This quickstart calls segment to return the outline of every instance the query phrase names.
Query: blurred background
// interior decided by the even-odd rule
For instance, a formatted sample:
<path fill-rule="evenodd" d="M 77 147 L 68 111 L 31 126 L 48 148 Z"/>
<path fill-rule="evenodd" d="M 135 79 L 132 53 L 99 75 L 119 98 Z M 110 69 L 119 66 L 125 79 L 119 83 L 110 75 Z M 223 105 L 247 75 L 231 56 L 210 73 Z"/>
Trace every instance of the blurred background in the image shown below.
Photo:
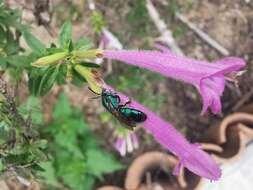
<path fill-rule="evenodd" d="M 245 168 L 252 167 L 252 148 L 247 152 L 252 136 L 241 142 L 241 136 L 234 132 L 231 142 L 224 145 L 204 135 L 213 126 L 219 127 L 224 119 L 235 113 L 244 111 L 251 117 L 245 124 L 248 130 L 252 130 L 253 123 L 252 114 L 253 110 L 251 105 L 253 92 L 252 86 L 253 80 L 252 64 L 253 46 L 253 1 L 247 0 L 105 0 L 4 0 L 5 5 L 9 8 L 19 12 L 19 19 L 31 29 L 31 33 L 48 46 L 55 41 L 62 25 L 67 20 L 71 20 L 73 27 L 73 39 L 77 40 L 81 37 L 88 38 L 95 48 L 101 45 L 102 36 L 106 33 L 112 35 L 114 42 L 104 48 L 117 49 L 153 49 L 155 42 L 159 41 L 176 52 L 195 59 L 213 61 L 229 55 L 242 57 L 247 63 L 246 73 L 239 78 L 239 86 L 228 83 L 222 98 L 223 109 L 221 114 L 216 116 L 210 113 L 200 117 L 201 105 L 201 97 L 194 87 L 175 80 L 166 78 L 146 70 L 116 62 L 106 61 L 102 67 L 102 74 L 105 81 L 118 90 L 130 96 L 168 121 L 192 142 L 212 143 L 214 148 L 206 147 L 207 151 L 211 154 L 217 153 L 222 159 L 222 168 L 230 167 L 239 169 L 228 171 L 228 175 L 242 168 L 238 160 L 242 157 L 247 160 Z M 5 80 L 15 89 L 18 109 L 24 117 L 31 117 L 36 127 L 34 129 L 40 138 L 33 147 L 16 147 L 6 160 L 0 162 L 0 169 L 2 173 L 0 184 L 0 190 L 33 189 L 51 189 L 88 190 L 110 185 L 109 189 L 120 188 L 128 190 L 147 189 L 161 190 L 174 189 L 232 189 L 224 184 L 229 183 L 225 180 L 242 183 L 241 189 L 252 189 L 252 171 L 247 171 L 235 177 L 223 177 L 219 185 L 208 187 L 210 183 L 186 171 L 178 177 L 172 175 L 172 167 L 176 161 L 174 157 L 168 157 L 170 153 L 155 141 L 151 135 L 140 127 L 134 132 L 138 140 L 136 147 L 132 141 L 131 148 L 127 147 L 127 152 L 122 154 L 113 147 L 118 137 L 127 138 L 129 132 L 124 129 L 121 124 L 103 108 L 100 101 L 92 98 L 94 94 L 88 90 L 87 86 L 82 84 L 77 85 L 67 84 L 54 86 L 49 93 L 42 97 L 32 97 L 28 91 L 26 76 L 22 76 L 13 84 L 14 79 L 10 76 L 5 76 Z M 228 166 L 223 164 L 237 153 L 240 154 L 236 162 L 229 161 Z M 232 119 L 233 126 L 244 122 L 239 115 L 237 120 Z M 137 158 L 154 160 L 134 164 Z M 29 51 L 28 47 L 21 37 L 20 46 Z M 7 154 L 1 147 L 1 157 Z M 220 147 L 224 150 L 229 147 L 228 153 L 223 153 Z M 135 180 L 128 176 L 136 173 Z M 1 131 L 5 124 L 1 121 Z"/>

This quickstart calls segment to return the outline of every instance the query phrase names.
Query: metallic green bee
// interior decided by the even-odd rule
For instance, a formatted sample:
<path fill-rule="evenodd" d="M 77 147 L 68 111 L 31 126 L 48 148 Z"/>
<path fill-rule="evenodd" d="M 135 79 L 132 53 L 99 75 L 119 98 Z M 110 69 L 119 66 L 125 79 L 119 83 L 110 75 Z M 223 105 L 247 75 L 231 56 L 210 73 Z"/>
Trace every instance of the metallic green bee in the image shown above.
<path fill-rule="evenodd" d="M 131 101 L 129 101 L 124 104 L 120 104 L 121 100 L 119 96 L 115 93 L 112 92 L 105 89 L 103 89 L 101 94 L 102 104 L 107 110 L 108 111 L 117 118 L 120 122 L 124 123 L 127 129 L 133 130 L 136 125 L 140 123 L 145 121 L 147 118 L 146 114 L 139 110 L 132 108 L 126 107 L 127 105 L 131 103 Z"/>

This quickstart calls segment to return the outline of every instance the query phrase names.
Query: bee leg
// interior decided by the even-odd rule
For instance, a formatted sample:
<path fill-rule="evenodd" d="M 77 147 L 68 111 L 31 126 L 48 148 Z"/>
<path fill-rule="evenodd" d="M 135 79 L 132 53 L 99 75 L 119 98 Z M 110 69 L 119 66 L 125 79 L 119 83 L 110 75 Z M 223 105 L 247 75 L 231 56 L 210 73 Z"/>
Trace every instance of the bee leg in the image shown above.
<path fill-rule="evenodd" d="M 134 127 L 126 125 L 127 126 L 123 126 L 126 128 L 131 131 L 134 131 Z"/>
<path fill-rule="evenodd" d="M 128 101 L 121 105 L 119 105 L 119 108 L 124 107 L 130 104 L 131 102 L 131 97 Z"/>

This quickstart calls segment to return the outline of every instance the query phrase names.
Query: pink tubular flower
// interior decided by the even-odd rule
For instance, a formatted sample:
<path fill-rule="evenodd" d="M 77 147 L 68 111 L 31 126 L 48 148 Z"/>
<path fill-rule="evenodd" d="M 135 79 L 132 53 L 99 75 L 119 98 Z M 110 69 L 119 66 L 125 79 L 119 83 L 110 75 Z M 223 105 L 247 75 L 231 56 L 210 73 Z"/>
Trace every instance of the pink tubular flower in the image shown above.
<path fill-rule="evenodd" d="M 141 51 L 137 50 L 103 50 L 103 57 L 121 61 L 157 72 L 165 76 L 170 77 L 187 82 L 193 84 L 197 88 L 201 95 L 203 101 L 202 114 L 206 112 L 209 106 L 213 113 L 217 113 L 221 112 L 221 106 L 220 97 L 224 91 L 225 81 L 225 75 L 234 74 L 245 66 L 245 63 L 243 59 L 235 57 L 228 57 L 211 63 L 204 61 L 200 61 L 173 54 L 170 50 L 165 47 L 158 45 L 157 47 L 162 51 L 157 51 L 145 50 Z"/>
<path fill-rule="evenodd" d="M 168 123 L 163 120 L 158 116 L 145 107 L 132 100 L 129 106 L 133 108 L 137 109 L 143 112 L 147 115 L 147 120 L 143 123 L 143 127 L 149 130 L 156 140 L 162 145 L 169 150 L 175 155 L 179 158 L 180 163 L 175 168 L 173 173 L 178 174 L 180 170 L 183 166 L 187 168 L 194 173 L 200 176 L 213 180 L 218 180 L 221 175 L 221 171 L 213 159 L 206 153 L 202 150 L 195 144 L 191 144 L 174 128 Z M 120 93 L 116 93 L 120 96 L 122 102 L 125 102 L 129 100 L 126 96 Z M 124 142 L 120 141 L 115 144 L 121 144 L 121 146 Z M 110 86 L 107 88 L 111 90 Z"/>
<path fill-rule="evenodd" d="M 99 49 L 114 49 L 119 50 L 123 49 L 123 45 L 120 42 L 117 37 L 113 35 L 110 31 L 105 28 L 103 28 L 102 31 L 101 39 L 99 45 Z M 97 64 L 101 64 L 103 60 L 101 59 L 103 58 L 96 58 L 96 62 Z"/>
<path fill-rule="evenodd" d="M 114 144 L 115 149 L 119 152 L 121 156 L 125 156 L 128 151 L 129 153 L 133 151 L 133 150 L 138 148 L 139 146 L 139 142 L 137 136 L 133 133 L 129 133 L 124 136 L 118 136 Z"/>
<path fill-rule="evenodd" d="M 122 49 L 123 47 L 122 45 L 118 39 L 118 38 L 113 35 L 110 31 L 105 28 L 103 28 L 102 31 L 102 36 L 99 46 L 99 48 L 105 49 L 103 48 L 112 49 Z"/>
<path fill-rule="evenodd" d="M 126 154 L 126 142 L 124 138 L 121 137 L 117 138 L 117 139 L 114 145 L 115 149 L 119 152 L 121 156 L 125 156 Z"/>

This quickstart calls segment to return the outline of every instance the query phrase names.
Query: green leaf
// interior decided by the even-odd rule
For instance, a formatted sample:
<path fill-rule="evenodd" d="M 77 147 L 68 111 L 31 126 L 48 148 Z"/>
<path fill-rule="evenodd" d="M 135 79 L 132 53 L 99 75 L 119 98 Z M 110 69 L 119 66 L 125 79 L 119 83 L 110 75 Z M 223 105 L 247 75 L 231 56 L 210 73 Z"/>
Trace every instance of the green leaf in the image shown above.
<path fill-rule="evenodd" d="M 8 29 L 6 37 L 6 45 L 4 49 L 5 49 L 5 51 L 8 55 L 15 54 L 17 53 L 20 47 L 18 42 L 15 38 L 14 34 L 10 31 Z"/>
<path fill-rule="evenodd" d="M 43 68 L 41 69 L 32 69 L 31 72 L 28 73 L 29 78 L 28 85 L 29 90 L 31 94 L 31 95 L 38 96 L 38 92 L 41 80 L 43 75 L 41 73 L 42 70 L 46 70 Z"/>
<path fill-rule="evenodd" d="M 18 109 L 19 112 L 26 118 L 30 116 L 33 124 L 42 124 L 43 122 L 43 116 L 41 104 L 40 100 L 37 97 L 33 96 L 29 96 L 25 103 L 22 104 Z"/>
<path fill-rule="evenodd" d="M 59 67 L 59 73 L 56 80 L 57 84 L 62 85 L 66 83 L 66 79 L 67 69 L 67 64 L 60 64 Z"/>
<path fill-rule="evenodd" d="M 68 48 L 67 48 L 69 53 L 73 51 L 74 47 L 72 40 L 70 39 L 68 43 Z"/>
<path fill-rule="evenodd" d="M 21 69 L 28 68 L 30 67 L 30 65 L 36 58 L 34 54 L 29 54 L 31 55 L 18 55 L 8 56 L 8 58 L 6 58 L 7 63 L 10 64 L 10 65 Z"/>
<path fill-rule="evenodd" d="M 32 146 L 32 147 L 30 151 L 28 152 L 30 152 L 32 156 L 34 161 L 38 162 L 42 161 L 46 161 L 48 160 L 46 155 L 42 150 L 37 147 L 38 145 L 39 144 L 34 145 L 33 143 Z"/>
<path fill-rule="evenodd" d="M 60 46 L 60 47 L 65 49 L 67 48 L 69 47 L 67 47 L 72 38 L 72 25 L 70 21 L 66 21 L 63 25 L 60 32 L 58 41 Z"/>
<path fill-rule="evenodd" d="M 95 178 L 93 176 L 87 175 L 86 175 L 84 179 L 84 181 L 82 185 L 82 188 L 86 190 L 92 190 L 95 188 L 93 187 L 95 183 Z"/>
<path fill-rule="evenodd" d="M 48 141 L 44 139 L 40 139 L 40 140 L 35 141 L 33 145 L 33 146 L 37 148 L 44 149 L 47 147 L 48 143 Z"/>
<path fill-rule="evenodd" d="M 40 171 L 36 173 L 45 180 L 47 184 L 54 186 L 57 186 L 58 183 L 57 178 L 55 174 L 55 169 L 52 162 L 43 162 L 38 165 L 44 169 L 44 171 Z"/>
<path fill-rule="evenodd" d="M 87 62 L 81 62 L 78 64 L 81 64 L 83 66 L 93 68 L 99 68 L 102 66 L 100 65 L 95 63 Z"/>
<path fill-rule="evenodd" d="M 93 47 L 93 45 L 91 41 L 87 38 L 83 37 L 79 38 L 77 42 L 75 44 L 75 49 L 82 50 L 87 50 Z"/>
<path fill-rule="evenodd" d="M 88 150 L 87 151 L 87 166 L 89 173 L 99 178 L 101 178 L 103 174 L 108 173 L 114 172 L 114 171 L 122 169 L 123 167 L 119 162 L 112 158 L 112 156 L 107 153 L 104 152 L 99 150 L 100 149 L 90 149 Z"/>
<path fill-rule="evenodd" d="M 65 159 L 58 160 L 61 161 L 57 164 L 59 168 L 58 167 L 57 175 L 62 178 L 64 183 L 69 186 L 74 190 L 86 190 L 86 189 L 82 187 L 85 185 L 86 181 L 86 177 L 85 173 L 86 169 L 84 160 L 77 159 L 71 156 L 71 155 L 67 155 L 69 156 L 68 159 L 64 160 Z"/>
<path fill-rule="evenodd" d="M 68 97 L 63 93 L 61 93 L 58 99 L 58 101 L 55 106 L 53 113 L 53 118 L 55 119 L 59 119 L 63 118 L 68 117 L 72 114 L 72 110 Z"/>
<path fill-rule="evenodd" d="M 42 78 L 39 86 L 38 95 L 42 95 L 42 96 L 46 94 L 53 86 L 55 82 L 59 71 L 59 67 L 57 65 L 56 67 L 52 66 L 54 67 L 49 67 L 45 73 Z"/>
<path fill-rule="evenodd" d="M 2 68 L 6 67 L 7 61 L 8 60 L 4 57 L 0 57 L 0 64 L 1 68 Z"/>
<path fill-rule="evenodd" d="M 77 139 L 77 137 L 72 135 L 70 130 L 68 131 L 60 131 L 56 134 L 55 135 L 55 143 L 63 148 L 64 148 L 65 151 L 69 151 L 69 152 L 74 158 L 83 159 L 84 157 L 81 151 L 78 146 Z M 69 127 L 71 127 L 70 125 Z M 68 135 L 69 134 L 71 135 Z"/>
<path fill-rule="evenodd" d="M 0 24 L 0 42 L 3 42 L 5 40 L 6 36 L 6 34 L 4 29 Z"/>
<path fill-rule="evenodd" d="M 0 172 L 2 172 L 3 171 L 5 167 L 1 159 L 0 160 Z"/>
<path fill-rule="evenodd" d="M 32 34 L 28 31 L 24 31 L 26 32 L 23 32 L 23 35 L 26 42 L 29 47 L 36 53 L 40 55 L 44 53 L 45 53 L 46 49 L 45 45 Z"/>
<path fill-rule="evenodd" d="M 79 87 L 83 86 L 85 82 L 86 83 L 88 81 L 84 80 L 86 79 L 81 76 L 80 75 L 76 70 L 73 70 L 73 78 L 71 82 L 73 84 Z"/>

